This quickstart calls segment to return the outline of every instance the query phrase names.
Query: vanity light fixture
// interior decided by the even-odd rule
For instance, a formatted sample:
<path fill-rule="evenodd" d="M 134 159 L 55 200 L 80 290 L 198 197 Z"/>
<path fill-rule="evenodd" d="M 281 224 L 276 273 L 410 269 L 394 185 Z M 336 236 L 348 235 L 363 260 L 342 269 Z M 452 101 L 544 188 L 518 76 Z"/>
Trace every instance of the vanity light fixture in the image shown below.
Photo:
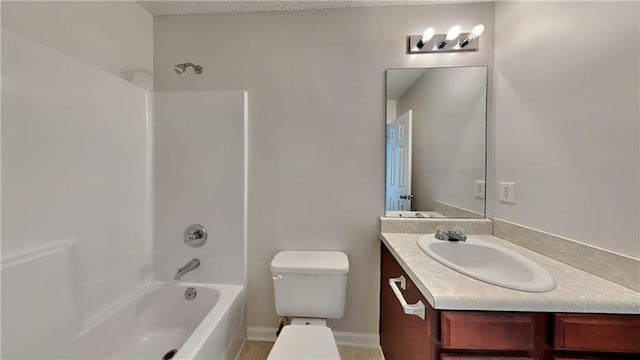
<path fill-rule="evenodd" d="M 469 33 L 461 33 L 461 28 L 457 25 L 450 28 L 447 34 L 436 34 L 433 28 L 427 28 L 422 35 L 414 35 L 408 36 L 408 54 L 432 53 L 451 52 L 461 52 L 478 51 L 479 45 L 479 38 L 484 30 L 484 25 L 478 24 Z"/>

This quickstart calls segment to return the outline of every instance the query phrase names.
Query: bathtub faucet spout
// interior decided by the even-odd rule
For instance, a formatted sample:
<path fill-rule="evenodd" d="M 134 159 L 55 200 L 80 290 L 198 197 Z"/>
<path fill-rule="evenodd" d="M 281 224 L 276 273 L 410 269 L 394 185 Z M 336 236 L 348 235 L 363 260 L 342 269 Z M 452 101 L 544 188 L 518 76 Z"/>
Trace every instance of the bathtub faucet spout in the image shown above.
<path fill-rule="evenodd" d="M 177 270 L 177 271 L 175 275 L 175 280 L 179 280 L 180 279 L 187 273 L 199 267 L 200 263 L 200 261 L 196 258 L 194 258 L 185 265 Z"/>

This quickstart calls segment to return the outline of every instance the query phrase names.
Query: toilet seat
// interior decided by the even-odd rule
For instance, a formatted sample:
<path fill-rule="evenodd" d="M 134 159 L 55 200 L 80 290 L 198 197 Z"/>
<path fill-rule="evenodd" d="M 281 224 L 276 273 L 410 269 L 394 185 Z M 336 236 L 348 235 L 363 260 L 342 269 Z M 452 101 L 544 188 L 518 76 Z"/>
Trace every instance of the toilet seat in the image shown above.
<path fill-rule="evenodd" d="M 283 328 L 272 349 L 267 358 L 269 360 L 317 359 L 328 360 L 340 360 L 339 352 L 331 329 L 325 326 L 288 325 Z"/>

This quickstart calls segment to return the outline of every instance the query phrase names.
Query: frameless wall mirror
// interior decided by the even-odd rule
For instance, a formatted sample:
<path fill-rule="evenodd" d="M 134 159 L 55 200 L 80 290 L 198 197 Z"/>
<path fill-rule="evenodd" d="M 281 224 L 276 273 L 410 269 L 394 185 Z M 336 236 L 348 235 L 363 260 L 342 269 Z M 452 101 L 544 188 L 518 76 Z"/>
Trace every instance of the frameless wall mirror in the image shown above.
<path fill-rule="evenodd" d="M 485 218 L 486 129 L 487 97 L 487 66 L 475 67 L 459 67 L 404 69 L 387 69 L 386 163 L 385 216 L 390 217 L 426 217 Z"/>

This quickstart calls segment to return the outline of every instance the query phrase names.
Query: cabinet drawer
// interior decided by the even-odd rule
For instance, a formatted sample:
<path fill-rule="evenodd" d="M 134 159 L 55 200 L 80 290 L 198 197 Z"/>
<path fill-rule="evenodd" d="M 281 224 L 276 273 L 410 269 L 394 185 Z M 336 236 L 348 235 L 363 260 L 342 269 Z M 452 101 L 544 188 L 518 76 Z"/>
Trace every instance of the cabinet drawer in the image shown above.
<path fill-rule="evenodd" d="M 470 355 L 446 355 L 441 355 L 441 360 L 534 360 L 534 357 L 524 357 L 502 356 L 492 356 Z"/>
<path fill-rule="evenodd" d="M 610 358 L 601 357 L 597 357 L 590 354 L 590 355 L 579 357 L 580 356 L 564 357 L 565 356 L 561 357 L 554 356 L 552 360 L 610 360 Z M 622 359 L 625 360 L 627 359 Z"/>
<path fill-rule="evenodd" d="M 612 352 L 633 353 L 640 353 L 640 316 L 634 315 L 602 315 L 580 314 L 558 314 L 555 318 L 554 348 L 561 350 Z"/>
<path fill-rule="evenodd" d="M 544 342 L 544 335 L 546 324 L 546 317 L 536 314 L 465 312 L 451 312 L 447 311 L 441 313 L 441 336 L 443 349 L 503 350 L 522 351 L 533 351 L 537 342 Z"/>

